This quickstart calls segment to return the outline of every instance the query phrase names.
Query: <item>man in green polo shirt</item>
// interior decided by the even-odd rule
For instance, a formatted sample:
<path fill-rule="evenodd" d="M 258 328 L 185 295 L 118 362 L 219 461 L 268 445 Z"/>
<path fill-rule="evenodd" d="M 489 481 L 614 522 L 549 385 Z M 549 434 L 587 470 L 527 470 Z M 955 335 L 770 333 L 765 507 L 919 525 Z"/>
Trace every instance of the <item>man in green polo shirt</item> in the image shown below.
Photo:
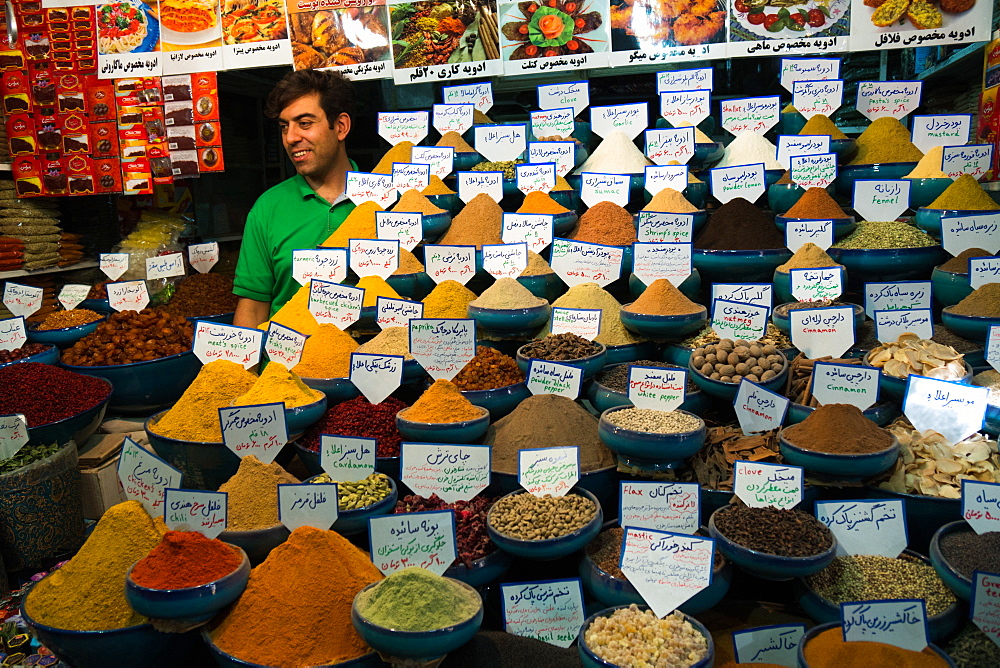
<path fill-rule="evenodd" d="M 298 173 L 268 190 L 258 198 L 247 218 L 233 290 L 240 298 L 235 314 L 234 325 L 254 327 L 270 318 L 300 287 L 292 275 L 292 250 L 315 248 L 337 229 L 355 206 L 345 197 L 346 174 L 352 167 L 344 142 L 351 129 L 355 106 L 351 82 L 341 75 L 330 71 L 302 70 L 287 74 L 270 93 L 265 106 L 265 113 L 279 122 L 283 145 Z"/>

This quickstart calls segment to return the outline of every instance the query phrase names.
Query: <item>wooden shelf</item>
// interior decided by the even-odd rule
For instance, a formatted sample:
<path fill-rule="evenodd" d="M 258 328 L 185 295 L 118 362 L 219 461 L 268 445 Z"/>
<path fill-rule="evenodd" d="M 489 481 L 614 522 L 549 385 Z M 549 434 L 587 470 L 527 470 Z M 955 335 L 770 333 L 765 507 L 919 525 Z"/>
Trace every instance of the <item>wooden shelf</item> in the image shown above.
<path fill-rule="evenodd" d="M 86 269 L 100 266 L 98 260 L 82 260 L 79 262 L 65 267 L 55 266 L 29 271 L 23 270 L 17 270 L 0 272 L 0 279 L 7 279 L 20 277 L 72 271 L 80 269 Z"/>

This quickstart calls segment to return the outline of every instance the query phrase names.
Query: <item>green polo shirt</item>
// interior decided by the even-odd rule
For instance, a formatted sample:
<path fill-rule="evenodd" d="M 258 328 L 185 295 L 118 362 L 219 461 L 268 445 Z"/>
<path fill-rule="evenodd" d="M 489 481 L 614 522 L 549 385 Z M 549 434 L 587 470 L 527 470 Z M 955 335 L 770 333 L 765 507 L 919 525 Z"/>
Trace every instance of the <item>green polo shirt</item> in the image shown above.
<path fill-rule="evenodd" d="M 331 204 L 315 192 L 301 175 L 297 174 L 268 190 L 260 196 L 248 214 L 234 282 L 234 295 L 270 303 L 271 316 L 293 296 L 300 286 L 292 275 L 292 250 L 315 248 L 334 232 L 356 206 L 342 195 Z"/>

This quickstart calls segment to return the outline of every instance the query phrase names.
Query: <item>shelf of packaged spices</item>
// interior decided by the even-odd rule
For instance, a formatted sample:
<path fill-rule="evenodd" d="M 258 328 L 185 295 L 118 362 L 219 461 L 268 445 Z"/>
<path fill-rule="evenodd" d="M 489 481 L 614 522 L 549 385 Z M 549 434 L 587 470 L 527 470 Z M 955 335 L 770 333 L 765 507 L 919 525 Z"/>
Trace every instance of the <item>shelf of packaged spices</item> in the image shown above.
<path fill-rule="evenodd" d="M 35 276 L 43 274 L 65 272 L 96 267 L 100 265 L 97 260 L 82 260 L 69 266 L 54 266 L 30 271 L 22 270 L 17 270 L 0 272 L 0 280 L 28 276 Z"/>
<path fill-rule="evenodd" d="M 959 78 L 966 78 L 970 75 L 977 77 L 981 74 L 981 67 L 985 42 L 980 42 L 965 47 L 951 54 L 941 61 L 929 67 L 915 76 L 916 80 L 926 80 L 950 72 L 954 74 L 959 73 L 958 65 L 975 63 L 974 67 L 962 73 Z"/>

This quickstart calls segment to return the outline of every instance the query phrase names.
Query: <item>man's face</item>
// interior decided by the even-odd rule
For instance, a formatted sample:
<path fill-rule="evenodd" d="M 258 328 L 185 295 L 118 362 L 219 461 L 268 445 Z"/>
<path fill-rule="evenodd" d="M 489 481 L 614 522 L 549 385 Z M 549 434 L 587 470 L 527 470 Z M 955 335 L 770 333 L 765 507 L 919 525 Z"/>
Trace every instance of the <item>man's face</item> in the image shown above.
<path fill-rule="evenodd" d="M 319 103 L 319 93 L 313 93 L 296 99 L 283 109 L 279 116 L 279 125 L 281 129 L 283 145 L 299 174 L 320 179 L 324 178 L 334 166 L 341 144 L 350 128 L 349 117 L 344 115 L 331 124 Z"/>

